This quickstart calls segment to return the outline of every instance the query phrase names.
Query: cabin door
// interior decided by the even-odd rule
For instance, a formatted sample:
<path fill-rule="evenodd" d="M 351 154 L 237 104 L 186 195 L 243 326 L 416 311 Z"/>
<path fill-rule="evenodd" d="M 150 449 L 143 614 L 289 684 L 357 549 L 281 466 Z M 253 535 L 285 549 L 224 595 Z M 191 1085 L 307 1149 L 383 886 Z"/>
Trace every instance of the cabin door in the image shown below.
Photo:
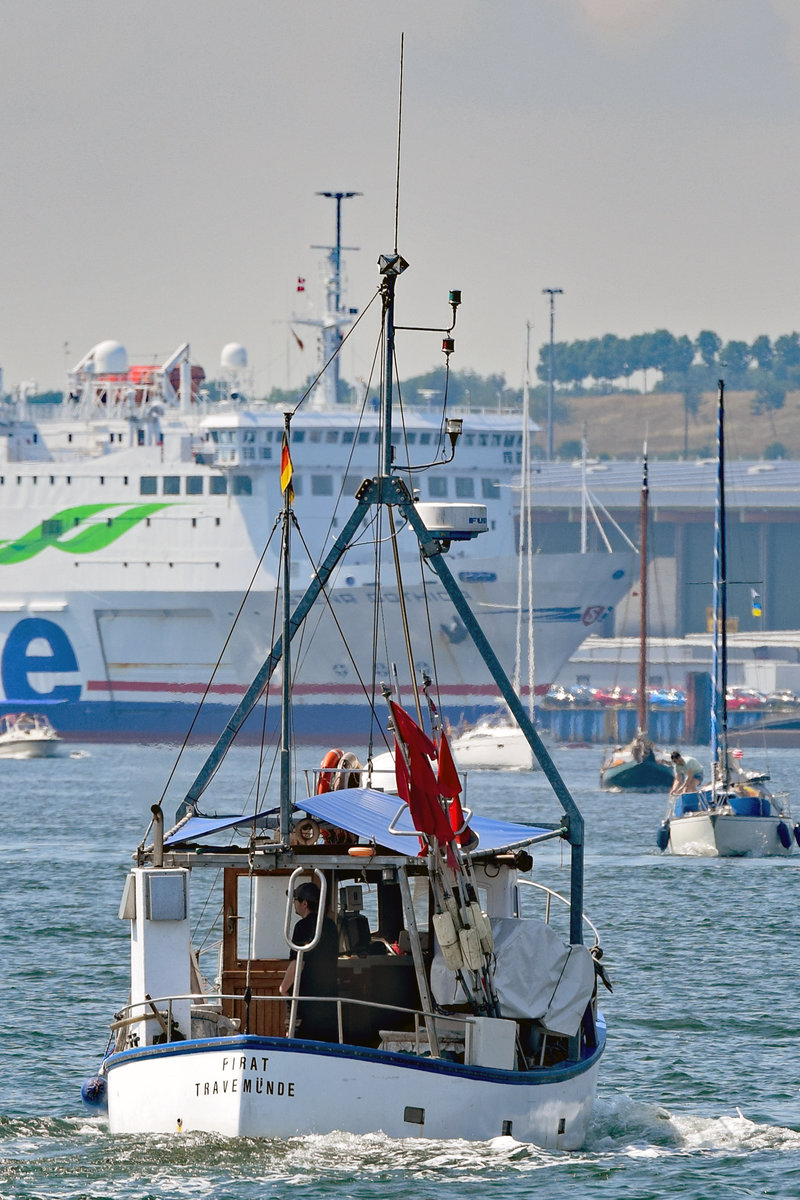
<path fill-rule="evenodd" d="M 223 908 L 222 994 L 237 998 L 223 1000 L 223 1010 L 226 1016 L 240 1019 L 242 1031 L 265 1036 L 285 1036 L 288 1004 L 284 998 L 268 999 L 279 996 L 279 986 L 289 963 L 288 950 L 283 935 L 287 887 L 291 872 L 250 872 L 247 867 L 229 867 L 224 869 Z M 249 983 L 251 994 L 249 1014 L 243 997 Z"/>

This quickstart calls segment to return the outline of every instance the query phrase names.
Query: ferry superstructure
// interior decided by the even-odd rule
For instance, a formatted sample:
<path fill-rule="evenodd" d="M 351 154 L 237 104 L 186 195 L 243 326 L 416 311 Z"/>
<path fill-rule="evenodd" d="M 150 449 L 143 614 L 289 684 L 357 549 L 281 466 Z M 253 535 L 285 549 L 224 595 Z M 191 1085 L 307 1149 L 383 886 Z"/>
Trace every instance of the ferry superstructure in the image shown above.
<path fill-rule="evenodd" d="M 159 367 L 129 367 L 121 344 L 103 341 L 75 369 L 62 405 L 7 405 L 0 429 L 0 678 L 2 711 L 33 707 L 48 712 L 59 731 L 92 739 L 182 738 L 193 721 L 196 735 L 215 736 L 271 642 L 276 565 L 267 515 L 278 493 L 283 414 L 264 404 L 203 403 L 186 344 Z M 518 415 L 465 413 L 458 463 L 426 472 L 417 483 L 423 503 L 475 502 L 486 506 L 490 538 L 454 545 L 450 552 L 458 577 L 508 668 L 513 663 L 516 616 L 518 485 L 522 440 Z M 303 444 L 303 468 L 294 475 L 295 508 L 311 558 L 293 565 L 293 585 L 302 590 L 327 541 L 337 536 L 336 498 L 350 498 L 374 469 L 378 416 L 336 409 L 297 413 L 292 424 L 293 444 Z M 537 693 L 544 691 L 585 635 L 600 628 L 631 583 L 631 554 L 544 554 L 536 558 L 534 614 Z M 363 542 L 330 590 L 330 603 L 321 620 L 330 624 L 329 637 L 317 640 L 313 663 L 304 663 L 301 649 L 295 688 L 298 736 L 316 741 L 345 736 L 363 716 L 364 693 L 343 649 L 343 639 L 370 621 L 372 543 Z M 434 582 L 421 579 L 418 558 L 409 538 L 408 597 L 412 621 L 430 607 L 444 703 L 451 717 L 474 716 L 496 703 L 497 693 Z M 402 451 L 432 461 L 441 436 L 441 415 L 406 409 Z M 254 584 L 233 636 L 226 642 L 243 593 L 254 576 Z M 386 657 L 395 660 L 390 630 Z"/>

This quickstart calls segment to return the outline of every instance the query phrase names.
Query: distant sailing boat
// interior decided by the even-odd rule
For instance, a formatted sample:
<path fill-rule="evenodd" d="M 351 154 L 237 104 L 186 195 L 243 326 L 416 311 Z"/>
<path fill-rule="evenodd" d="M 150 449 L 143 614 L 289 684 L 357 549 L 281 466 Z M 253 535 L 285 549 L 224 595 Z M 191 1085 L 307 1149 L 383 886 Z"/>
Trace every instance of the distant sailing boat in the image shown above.
<path fill-rule="evenodd" d="M 625 790 L 641 792 L 653 792 L 670 791 L 674 776 L 670 758 L 665 752 L 654 747 L 648 732 L 647 649 L 647 573 L 648 561 L 647 548 L 648 504 L 649 496 L 647 451 L 645 446 L 643 460 L 643 476 L 641 494 L 640 599 L 640 642 L 637 708 L 637 731 L 633 739 L 624 747 L 618 746 L 611 751 L 602 764 L 600 772 L 600 786 L 607 790 Z"/>
<path fill-rule="evenodd" d="M 711 782 L 699 791 L 671 796 L 666 816 L 657 833 L 658 848 L 677 854 L 732 856 L 783 856 L 791 853 L 794 839 L 800 843 L 800 825 L 793 828 L 790 807 L 785 796 L 774 794 L 766 785 L 770 777 L 762 772 L 742 770 L 728 746 L 727 678 L 727 568 L 725 488 L 724 381 L 719 380 L 717 426 L 717 478 L 714 541 L 711 739 Z"/>

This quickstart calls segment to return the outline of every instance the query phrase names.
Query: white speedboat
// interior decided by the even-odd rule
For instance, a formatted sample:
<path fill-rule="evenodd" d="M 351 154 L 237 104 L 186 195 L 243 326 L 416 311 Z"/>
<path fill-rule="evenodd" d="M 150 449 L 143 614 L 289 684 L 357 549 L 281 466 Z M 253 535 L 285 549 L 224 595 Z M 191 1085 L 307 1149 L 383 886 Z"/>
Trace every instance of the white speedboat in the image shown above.
<path fill-rule="evenodd" d="M 672 853 L 729 856 L 784 856 L 791 852 L 800 830 L 793 828 L 788 798 L 771 792 L 766 786 L 769 777 L 763 773 L 742 770 L 737 757 L 728 745 L 727 714 L 727 566 L 725 504 L 724 384 L 720 380 L 718 400 L 717 445 L 717 491 L 715 516 L 712 693 L 711 714 L 711 776 L 709 785 L 699 791 L 671 795 L 666 815 L 657 835 L 657 846 Z"/>
<path fill-rule="evenodd" d="M 538 765 L 530 745 L 520 727 L 507 716 L 497 715 L 483 717 L 473 725 L 452 736 L 450 743 L 452 755 L 459 770 L 525 770 L 538 769 Z"/>
<path fill-rule="evenodd" d="M 64 753 L 62 740 L 48 719 L 44 715 L 23 713 L 17 714 L 8 713 L 0 717 L 0 758 L 13 759 L 21 759 L 55 757 Z"/>
<path fill-rule="evenodd" d="M 83 1086 L 84 1100 L 106 1114 L 111 1132 L 131 1135 L 205 1132 L 232 1137 L 284 1137 L 335 1131 L 481 1140 L 503 1135 L 557 1149 L 574 1149 L 584 1142 L 607 1036 L 597 997 L 601 950 L 583 915 L 584 822 L 446 562 L 449 544 L 485 525 L 475 512 L 449 512 L 446 526 L 429 527 L 393 463 L 391 372 L 381 388 L 381 430 L 375 474 L 362 481 L 354 508 L 296 604 L 285 587 L 275 613 L 280 636 L 179 807 L 176 825 L 164 835 L 162 803 L 153 804 L 153 842 L 142 839 L 125 886 L 119 916 L 130 923 L 131 991 L 111 1023 L 112 1038 L 97 1075 Z M 292 639 L 313 657 L 311 610 L 361 529 L 385 531 L 377 546 L 395 543 L 394 514 L 404 522 L 542 765 L 565 815 L 554 824 L 516 825 L 461 811 L 459 778 L 449 764 L 444 733 L 432 706 L 427 731 L 416 691 L 418 720 L 409 717 L 388 685 L 383 688 L 396 747 L 397 797 L 358 785 L 358 761 L 330 751 L 309 786 L 294 772 Z M 266 803 L 256 780 L 252 809 L 232 816 L 209 815 L 211 781 L 219 781 L 227 750 L 279 667 L 281 697 L 280 784 L 277 808 Z M 545 902 L 538 915 L 525 902 L 533 847 L 556 838 L 571 858 L 564 930 L 555 928 L 553 893 L 539 888 Z M 429 631 L 416 628 L 401 602 L 406 587 L 390 547 L 394 576 L 385 584 L 379 558 L 372 593 L 403 626 L 413 664 L 412 633 L 429 646 Z M 395 282 L 407 265 L 395 251 L 380 258 L 385 361 L 392 363 Z M 291 581 L 292 465 L 289 415 L 283 457 L 282 579 Z M 377 696 L 374 666 L 384 623 L 377 619 L 352 645 Z M 194 950 L 219 939 L 219 958 Z M 454 455 L 460 425 L 449 424 Z M 453 292 L 450 337 L 460 297 Z"/>

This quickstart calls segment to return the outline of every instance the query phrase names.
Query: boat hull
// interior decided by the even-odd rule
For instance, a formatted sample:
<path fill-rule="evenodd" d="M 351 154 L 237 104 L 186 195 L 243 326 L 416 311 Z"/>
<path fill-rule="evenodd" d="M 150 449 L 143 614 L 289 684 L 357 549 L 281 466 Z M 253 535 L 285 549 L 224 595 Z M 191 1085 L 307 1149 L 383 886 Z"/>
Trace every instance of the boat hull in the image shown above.
<path fill-rule="evenodd" d="M 674 780 L 674 773 L 671 767 L 655 760 L 648 760 L 641 762 L 626 760 L 621 762 L 613 761 L 601 767 L 600 784 L 604 790 L 622 790 L 646 793 L 663 793 L 669 791 Z"/>
<path fill-rule="evenodd" d="M 60 757 L 65 753 L 61 740 L 45 739 L 24 739 L 0 743 L 0 759 L 12 759 L 16 760 Z"/>
<path fill-rule="evenodd" d="M 669 848 L 672 853 L 684 855 L 708 855 L 724 857 L 744 857 L 785 856 L 791 854 L 792 846 L 785 847 L 779 837 L 778 828 L 781 823 L 788 826 L 782 818 L 773 816 L 743 816 L 732 813 L 702 811 L 671 818 L 669 825 Z"/>
<path fill-rule="evenodd" d="M 479 1142 L 509 1132 L 515 1139 L 554 1149 L 578 1149 L 584 1142 L 596 1090 L 597 1073 L 605 1042 L 605 1026 L 598 1019 L 598 1044 L 591 1056 L 581 1062 L 524 1073 L 465 1066 L 450 1061 L 355 1047 L 246 1035 L 224 1040 L 212 1039 L 123 1051 L 106 1060 L 109 1126 L 113 1134 L 208 1132 L 230 1137 L 282 1138 L 339 1131 L 360 1134 L 382 1132 L 391 1137 L 460 1138 Z"/>

